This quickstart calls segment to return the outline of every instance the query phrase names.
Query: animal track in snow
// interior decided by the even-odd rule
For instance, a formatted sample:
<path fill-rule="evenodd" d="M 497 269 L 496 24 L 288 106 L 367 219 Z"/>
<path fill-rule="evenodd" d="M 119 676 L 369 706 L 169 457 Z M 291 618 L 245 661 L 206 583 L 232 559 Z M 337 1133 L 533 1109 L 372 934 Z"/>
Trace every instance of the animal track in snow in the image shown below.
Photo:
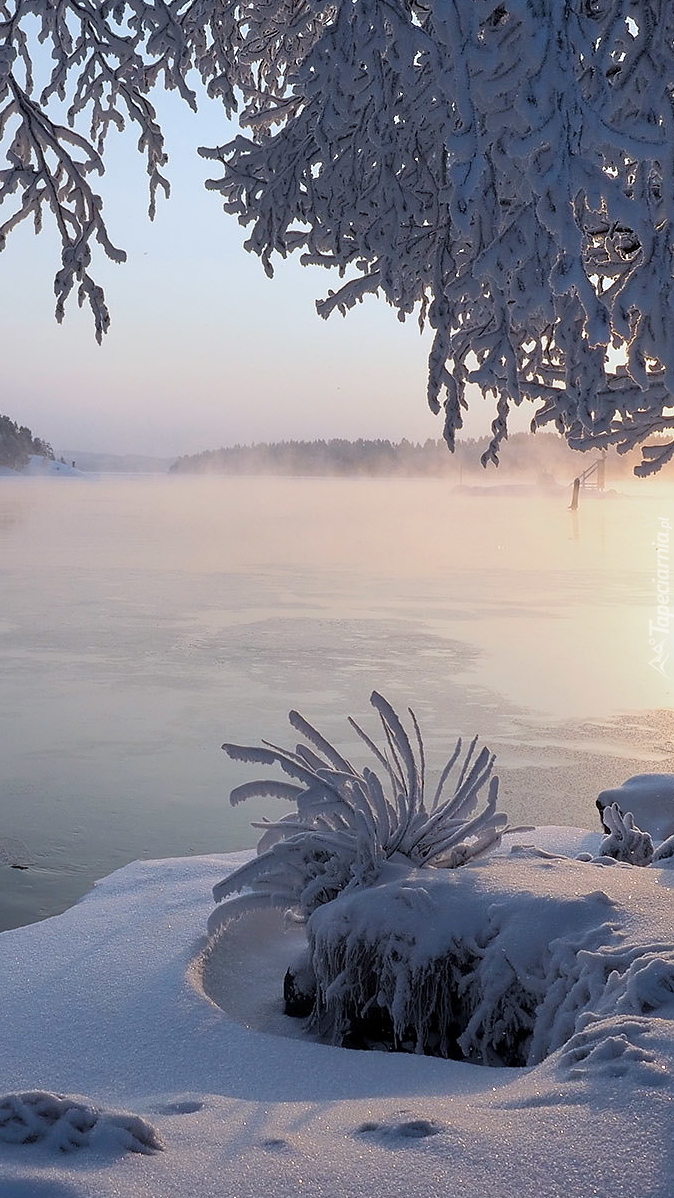
<path fill-rule="evenodd" d="M 385 1139 L 420 1139 L 439 1134 L 444 1130 L 442 1126 L 433 1120 L 422 1118 L 413 1118 L 387 1123 L 388 1122 L 369 1121 L 365 1122 L 355 1129 L 356 1134 L 372 1134 Z"/>

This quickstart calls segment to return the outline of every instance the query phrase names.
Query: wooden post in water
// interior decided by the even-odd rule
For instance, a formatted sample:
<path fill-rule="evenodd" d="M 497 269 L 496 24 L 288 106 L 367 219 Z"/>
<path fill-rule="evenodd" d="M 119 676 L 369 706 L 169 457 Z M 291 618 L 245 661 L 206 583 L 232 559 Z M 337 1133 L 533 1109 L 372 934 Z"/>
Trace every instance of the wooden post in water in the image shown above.
<path fill-rule="evenodd" d="M 578 507 L 578 503 L 580 486 L 580 478 L 578 477 L 574 479 L 573 486 L 572 498 L 569 510 L 576 511 Z"/>

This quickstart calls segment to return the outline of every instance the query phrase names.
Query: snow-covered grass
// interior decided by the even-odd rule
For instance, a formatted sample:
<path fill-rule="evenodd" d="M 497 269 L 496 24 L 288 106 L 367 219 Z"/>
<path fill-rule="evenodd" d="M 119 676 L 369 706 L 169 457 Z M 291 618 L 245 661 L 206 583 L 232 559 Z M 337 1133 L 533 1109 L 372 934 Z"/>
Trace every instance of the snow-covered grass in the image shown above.
<path fill-rule="evenodd" d="M 389 702 L 375 690 L 370 701 L 380 719 L 383 735 L 382 748 L 349 716 L 349 722 L 371 752 L 384 778 L 366 766 L 361 772 L 296 711 L 289 712 L 290 725 L 306 739 L 294 751 L 263 743 L 262 748 L 226 744 L 222 747 L 234 760 L 279 767 L 293 782 L 266 779 L 242 784 L 233 790 L 229 799 L 234 806 L 247 798 L 272 797 L 292 802 L 296 809 L 279 821 L 253 825 L 265 829 L 257 849 L 257 858 L 218 884 L 213 891 L 216 901 L 230 900 L 210 915 L 209 930 L 212 934 L 243 909 L 270 906 L 288 907 L 301 920 L 342 892 L 373 885 L 387 860 L 403 859 L 416 865 L 453 870 L 497 845 L 507 825 L 507 816 L 497 811 L 498 777 L 492 774 L 495 757 L 485 746 L 476 753 L 477 737 L 472 740 L 461 761 L 461 738 L 440 774 L 430 802 L 426 806 L 426 763 L 420 727 L 411 709 L 412 740 Z M 485 806 L 475 814 L 484 785 L 489 787 Z M 445 797 L 452 778 L 453 792 Z"/>
<path fill-rule="evenodd" d="M 299 1193 L 315 1198 L 417 1198 L 456 1193 L 473 1198 L 495 1191 L 503 1198 L 634 1198 L 635 1192 L 663 1198 L 671 1193 L 671 1145 L 674 1067 L 671 870 L 567 859 L 597 853 L 602 834 L 538 829 L 519 850 L 509 837 L 499 851 L 455 871 L 426 871 L 454 888 L 451 923 L 441 930 L 432 913 L 434 894 L 418 926 L 422 939 L 474 937 L 485 914 L 499 932 L 492 963 L 494 984 L 511 969 L 533 985 L 540 960 L 558 989 L 549 992 L 547 1025 L 575 1031 L 541 1060 L 525 1068 L 498 1068 L 411 1054 L 355 1051 L 314 1042 L 282 1011 L 283 923 L 276 911 L 251 911 L 224 929 L 206 979 L 203 936 L 213 883 L 246 862 L 247 854 L 137 863 L 111 875 L 78 905 L 62 916 L 0 935 L 2 1090 L 6 1096 L 36 1091 L 64 1096 L 66 1110 L 92 1109 L 101 1128 L 112 1111 L 141 1119 L 163 1150 L 131 1153 L 117 1136 L 91 1137 L 70 1153 L 40 1136 L 27 1143 L 0 1142 L 0 1198 L 186 1198 L 296 1198 Z M 287 952 L 294 953 L 301 930 L 291 926 Z"/>
<path fill-rule="evenodd" d="M 384 779 L 366 767 L 361 773 L 297 712 L 290 712 L 290 724 L 306 738 L 292 751 L 265 744 L 262 748 L 223 745 L 233 759 L 280 767 L 294 782 L 267 779 L 236 786 L 230 802 L 269 795 L 294 802 L 294 812 L 265 828 L 256 857 L 217 884 L 213 895 L 221 904 L 209 919 L 209 959 L 224 951 L 216 940 L 231 921 L 256 909 L 279 907 L 307 925 L 307 946 L 290 966 L 284 987 L 289 1013 L 309 1016 L 309 1027 L 334 1045 L 404 1050 L 497 1066 L 533 1065 L 575 1036 L 589 1010 L 589 996 L 603 1005 L 608 973 L 617 973 L 630 990 L 631 972 L 643 970 L 641 944 L 617 945 L 616 928 L 601 905 L 615 902 L 601 889 L 589 906 L 548 887 L 549 861 L 529 860 L 525 872 L 495 859 L 457 879 L 456 866 L 473 865 L 507 833 L 507 816 L 497 814 L 498 778 L 492 775 L 494 756 L 470 743 L 449 798 L 443 795 L 462 750 L 459 739 L 426 808 L 426 762 L 419 724 L 411 710 L 412 739 L 390 704 L 376 690 L 370 698 L 384 730 L 381 749 L 351 718 L 350 723 L 374 755 Z M 652 835 L 636 826 L 632 814 L 615 803 L 600 806 L 606 831 L 595 858 L 586 853 L 586 861 L 608 869 L 617 861 L 640 867 L 672 856 L 668 840 L 655 855 Z M 666 953 L 659 961 L 674 990 L 674 955 Z M 553 894 L 556 906 L 554 937 L 545 910 Z M 487 805 L 475 815 L 480 790 L 490 780 Z M 494 891 L 510 896 L 503 906 L 494 905 Z M 606 963 L 607 976 L 596 966 L 597 953 Z M 613 985 L 607 1005 L 617 1001 Z"/>

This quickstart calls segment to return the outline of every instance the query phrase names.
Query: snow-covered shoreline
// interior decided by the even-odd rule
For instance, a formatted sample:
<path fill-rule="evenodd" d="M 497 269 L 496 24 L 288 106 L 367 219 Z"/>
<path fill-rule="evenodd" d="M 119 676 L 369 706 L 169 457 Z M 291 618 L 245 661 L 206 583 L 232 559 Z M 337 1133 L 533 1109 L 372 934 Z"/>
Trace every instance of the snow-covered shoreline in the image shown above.
<path fill-rule="evenodd" d="M 0 478 L 4 477 L 12 479 L 28 478 L 33 479 L 52 479 L 56 477 L 74 477 L 79 478 L 92 477 L 84 471 L 77 468 L 74 462 L 68 463 L 62 460 L 56 460 L 32 454 L 27 464 L 21 470 L 5 466 L 0 466 Z"/>
<path fill-rule="evenodd" d="M 560 1083 L 556 1054 L 531 1069 L 499 1069 L 412 1055 L 356 1052 L 262 1030 L 264 1016 L 245 1027 L 245 1011 L 264 1008 L 267 993 L 279 986 L 275 1018 L 282 1021 L 279 973 L 283 952 L 271 963 L 267 945 L 238 931 L 239 959 L 228 983 L 239 1012 L 234 1018 L 205 996 L 198 976 L 213 883 L 248 858 L 248 853 L 136 863 L 116 871 L 64 915 L 0 935 L 0 974 L 3 979 L 2 1092 L 41 1090 L 80 1096 L 104 1111 L 125 1109 L 155 1127 L 165 1150 L 140 1156 L 96 1140 L 67 1155 L 42 1142 L 0 1146 L 0 1196 L 41 1195 L 57 1198 L 130 1196 L 222 1198 L 295 1198 L 298 1193 L 324 1198 L 370 1198 L 383 1193 L 411 1198 L 455 1192 L 474 1198 L 496 1184 L 500 1195 L 524 1198 L 571 1194 L 614 1198 L 641 1190 L 652 1196 L 670 1194 L 674 1039 L 668 1019 L 654 1019 L 649 1044 L 661 1067 L 660 1085 L 644 1080 L 624 1043 L 619 1071 L 608 1060 Z M 540 828 L 532 839 L 544 850 L 574 853 L 593 846 L 596 834 Z M 587 888 L 597 891 L 604 869 L 588 864 Z M 657 870 L 662 886 L 671 886 L 672 872 Z M 636 879 L 647 871 L 616 865 Z M 614 1049 L 625 1031 L 616 1025 Z"/>

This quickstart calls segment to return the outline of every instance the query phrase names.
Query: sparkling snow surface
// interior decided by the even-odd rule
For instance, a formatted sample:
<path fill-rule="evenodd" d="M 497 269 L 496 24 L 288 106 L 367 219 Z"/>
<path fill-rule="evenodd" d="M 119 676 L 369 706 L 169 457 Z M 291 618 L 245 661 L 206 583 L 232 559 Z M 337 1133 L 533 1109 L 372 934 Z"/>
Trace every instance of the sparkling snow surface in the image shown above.
<path fill-rule="evenodd" d="M 232 855 L 135 863 L 115 872 L 74 908 L 60 916 L 0 935 L 2 1088 L 6 1093 L 39 1090 L 70 1096 L 100 1108 L 99 1124 L 117 1127 L 110 1112 L 125 1111 L 155 1128 L 165 1150 L 146 1153 L 129 1151 L 117 1136 L 84 1137 L 80 1149 L 65 1153 L 47 1136 L 23 1144 L 0 1143 L 0 1198 L 189 1198 L 315 1198 L 482 1196 L 487 1192 L 517 1198 L 596 1195 L 603 1198 L 671 1196 L 674 1045 L 670 1022 L 672 991 L 663 976 L 655 1015 L 616 1010 L 613 1028 L 595 1055 L 571 1062 L 562 1049 L 530 1069 L 498 1069 L 411 1055 L 351 1051 L 297 1038 L 297 1024 L 283 1016 L 279 996 L 285 964 L 295 951 L 298 929 L 291 932 L 285 952 L 278 924 L 235 925 L 219 977 L 209 979 L 221 1006 L 208 999 L 201 986 L 202 930 L 212 906 L 210 887 L 249 855 Z M 581 898 L 599 923 L 612 916 L 602 891 L 622 890 L 621 928 L 671 949 L 674 937 L 668 906 L 671 870 L 598 865 L 538 856 L 530 859 L 548 871 L 550 938 L 560 935 L 558 898 Z M 567 829 L 541 829 L 525 838 L 550 853 L 594 851 L 600 837 Z M 518 888 L 503 887 L 498 899 L 508 899 L 512 926 L 517 922 Z"/>

